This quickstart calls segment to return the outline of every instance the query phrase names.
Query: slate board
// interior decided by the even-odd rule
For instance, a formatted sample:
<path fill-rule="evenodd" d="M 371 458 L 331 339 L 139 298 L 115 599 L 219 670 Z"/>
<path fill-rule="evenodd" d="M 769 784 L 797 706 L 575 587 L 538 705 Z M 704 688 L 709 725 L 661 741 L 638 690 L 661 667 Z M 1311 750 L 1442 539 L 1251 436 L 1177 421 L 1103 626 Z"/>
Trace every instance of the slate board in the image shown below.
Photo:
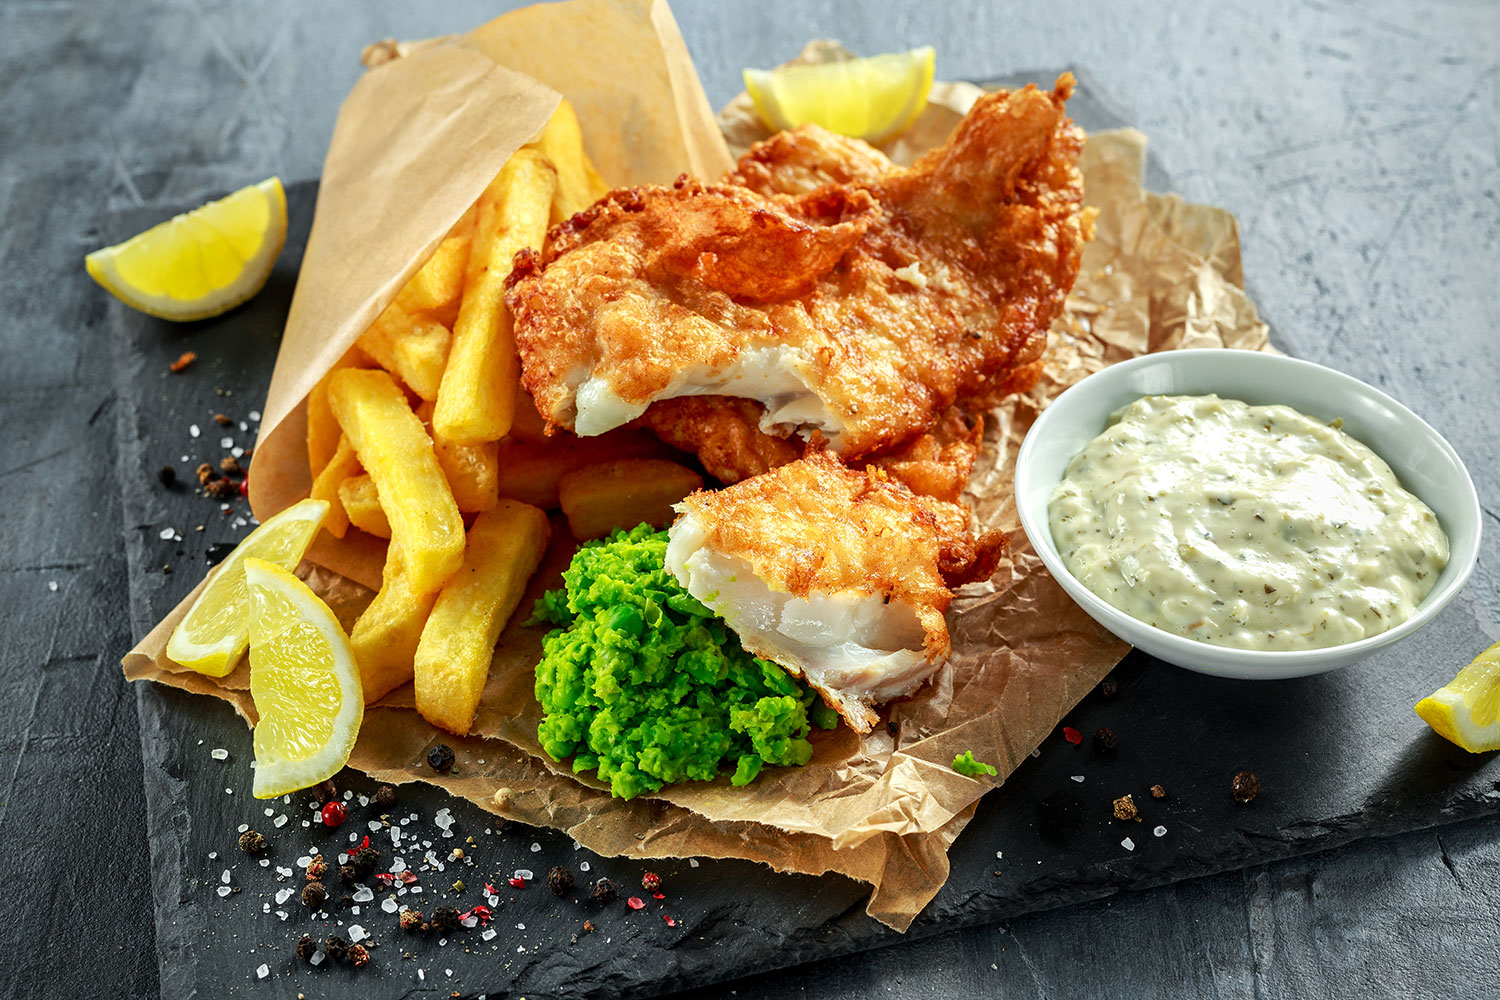
<path fill-rule="evenodd" d="M 422 877 L 425 893 L 403 899 L 430 912 L 455 876 L 465 880 L 464 906 L 481 900 L 473 888 L 523 867 L 536 871 L 584 862 L 633 892 L 647 866 L 665 876 L 668 897 L 634 913 L 619 902 L 600 908 L 578 892 L 560 901 L 539 884 L 503 892 L 490 942 L 466 929 L 447 942 L 404 936 L 375 904 L 314 921 L 294 896 L 278 907 L 272 894 L 303 883 L 274 876 L 313 846 L 334 854 L 377 810 L 352 807 L 350 823 L 334 832 L 300 823 L 313 817 L 304 795 L 268 804 L 292 818 L 279 830 L 249 795 L 250 733 L 225 704 L 144 683 L 137 687 L 149 818 L 153 887 L 163 996 L 259 997 L 417 995 L 647 996 L 892 943 L 902 938 L 863 915 L 863 887 L 842 877 L 783 876 L 744 862 L 641 864 L 594 856 L 555 832 L 499 825 L 485 812 L 427 786 L 403 788 L 393 816 L 420 815 L 410 827 L 442 849 L 461 844 L 477 864 Z M 1133 654 L 1116 670 L 1117 696 L 1090 695 L 1063 721 L 1087 736 L 1078 748 L 1054 733 L 1004 786 L 985 797 L 972 824 L 953 846 L 951 879 L 907 934 L 912 937 L 1328 848 L 1345 842 L 1493 813 L 1500 802 L 1500 771 L 1429 734 L 1408 708 L 1424 691 L 1412 683 L 1411 661 L 1460 663 L 1488 642 L 1477 603 L 1465 594 L 1415 637 L 1352 668 L 1308 679 L 1254 684 L 1212 679 Z M 139 638 L 199 580 L 209 546 L 243 538 L 243 500 L 221 515 L 216 502 L 158 485 L 155 470 L 171 463 L 185 482 L 199 461 L 218 462 L 221 436 L 248 448 L 254 432 L 237 427 L 263 400 L 315 200 L 314 182 L 288 188 L 291 233 L 271 283 L 252 303 L 216 320 L 184 326 L 160 323 L 118 307 L 113 312 L 121 500 L 125 511 L 133 632 Z M 370 967 L 308 969 L 291 955 L 299 934 L 346 933 L 338 924 L 364 924 L 377 944 Z M 1123 124 L 1107 99 L 1084 75 L 1070 110 L 1090 130 Z M 268 835 L 271 867 L 263 869 L 233 846 L 242 822 Z M 161 219 L 155 211 L 121 213 L 105 223 L 103 237 L 119 239 Z M 1243 768 L 1256 772 L 1264 790 L 1251 805 L 1236 804 L 1229 794 L 1230 777 Z M 1141 806 L 1142 823 L 1114 821 L 1110 801 L 1129 791 Z M 1118 734 L 1118 753 L 1101 759 L 1086 738 L 1102 725 Z M 438 839 L 431 817 L 445 805 L 453 811 L 456 840 Z M 178 377 L 165 370 L 184 349 L 198 352 L 197 365 Z M 375 786 L 362 776 L 345 774 L 340 785 L 369 795 Z M 1147 185 L 1168 191 L 1167 178 L 1153 161 Z M 231 895 L 215 894 L 225 868 L 231 868 Z M 1159 803 L 1147 791 L 1157 782 L 1169 792 Z M 1039 71 L 998 83 L 1053 78 Z M 159 537 L 166 526 L 182 532 L 181 542 Z M 229 429 L 213 423 L 220 411 L 236 421 Z M 210 758 L 212 748 L 228 749 L 227 762 Z"/>

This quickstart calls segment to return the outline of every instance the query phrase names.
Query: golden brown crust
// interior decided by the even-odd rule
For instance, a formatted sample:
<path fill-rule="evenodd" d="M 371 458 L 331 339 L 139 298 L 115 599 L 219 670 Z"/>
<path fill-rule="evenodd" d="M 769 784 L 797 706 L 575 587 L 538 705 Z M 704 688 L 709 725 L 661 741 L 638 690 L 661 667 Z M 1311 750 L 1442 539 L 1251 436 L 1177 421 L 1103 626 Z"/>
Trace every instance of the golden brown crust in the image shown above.
<path fill-rule="evenodd" d="M 764 408 L 750 399 L 718 396 L 685 396 L 655 402 L 636 423 L 655 433 L 668 444 L 681 450 L 695 453 L 707 474 L 725 484 L 732 484 L 794 461 L 803 453 L 803 447 L 789 439 L 768 434 L 758 428 Z"/>
<path fill-rule="evenodd" d="M 845 167 L 860 179 L 787 195 L 780 191 L 806 183 L 848 150 L 800 130 L 764 143 L 731 179 L 756 185 L 691 183 L 617 191 L 554 230 L 546 255 L 519 256 L 508 294 L 526 386 L 544 415 L 557 424 L 571 425 L 574 388 L 585 374 L 602 379 L 627 403 L 643 406 L 690 371 L 721 371 L 749 347 L 791 347 L 803 359 L 802 374 L 827 411 L 843 421 L 836 448 L 850 459 L 901 445 L 927 430 L 953 402 L 980 392 L 1040 357 L 1047 331 L 1076 275 L 1087 223 L 1080 214 L 1081 178 L 1075 165 L 1083 135 L 1062 114 L 1073 81 L 1066 75 L 1050 93 L 1032 88 L 982 97 L 949 140 L 909 169 L 875 172 L 879 162 L 867 156 Z M 774 161 L 802 143 L 815 146 L 784 178 L 773 173 Z"/>

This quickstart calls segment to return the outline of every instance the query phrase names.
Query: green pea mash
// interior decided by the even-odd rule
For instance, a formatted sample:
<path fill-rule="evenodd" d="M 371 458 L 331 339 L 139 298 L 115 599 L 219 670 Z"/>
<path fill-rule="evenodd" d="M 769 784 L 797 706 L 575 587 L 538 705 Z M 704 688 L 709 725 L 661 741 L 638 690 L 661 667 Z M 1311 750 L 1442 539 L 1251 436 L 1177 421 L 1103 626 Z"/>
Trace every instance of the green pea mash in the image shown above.
<path fill-rule="evenodd" d="M 592 771 L 624 800 L 684 780 L 709 780 L 732 768 L 731 784 L 741 786 L 755 779 L 764 765 L 804 765 L 813 755 L 807 737 L 812 724 L 831 730 L 838 718 L 808 687 L 776 664 L 749 655 L 723 621 L 681 587 L 664 565 L 668 533 L 643 525 L 582 546 L 563 575 L 565 588 L 546 593 L 537 603 L 531 620 L 560 626 L 547 635 L 535 674 L 535 694 L 545 713 L 537 731 L 542 748 L 556 761 L 572 757 L 574 773 Z"/>

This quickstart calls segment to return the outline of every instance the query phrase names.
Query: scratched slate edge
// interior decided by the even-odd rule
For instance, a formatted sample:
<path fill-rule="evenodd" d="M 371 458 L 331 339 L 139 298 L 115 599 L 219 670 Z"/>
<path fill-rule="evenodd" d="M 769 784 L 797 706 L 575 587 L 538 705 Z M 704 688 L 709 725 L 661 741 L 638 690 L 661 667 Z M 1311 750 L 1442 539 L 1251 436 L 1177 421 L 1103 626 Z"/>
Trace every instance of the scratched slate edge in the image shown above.
<path fill-rule="evenodd" d="M 1470 759 L 1391 710 L 1418 695 L 1403 687 L 1401 663 L 1389 655 L 1341 673 L 1279 684 L 1243 685 L 1187 674 L 1137 655 L 1122 664 L 1119 701 L 1086 700 L 1067 720 L 1086 733 L 1105 723 L 1121 734 L 1121 752 L 1109 761 L 1055 741 L 982 804 L 978 818 L 952 850 L 953 877 L 904 939 L 1321 850 L 1369 836 L 1387 835 L 1495 812 L 1500 784 L 1482 774 L 1489 761 Z M 218 321 L 172 328 L 115 309 L 120 476 L 130 570 L 132 623 L 139 636 L 197 579 L 206 543 L 238 537 L 209 501 L 159 491 L 150 471 L 179 452 L 162 441 L 195 420 L 212 439 L 214 407 L 241 416 L 261 400 L 311 212 L 314 185 L 298 184 L 288 190 L 293 231 L 271 287 L 250 305 Z M 249 981 L 260 995 L 290 995 L 309 985 L 363 992 L 404 969 L 380 950 L 375 968 L 357 974 L 300 970 L 288 956 L 300 923 L 275 924 L 263 958 L 277 974 L 256 984 L 248 960 L 223 938 L 235 915 L 217 908 L 208 883 L 223 864 L 241 867 L 231 832 L 244 819 L 249 735 L 226 707 L 143 684 L 137 690 L 151 832 L 153 886 L 163 995 L 221 994 Z M 647 920 L 606 922 L 586 907 L 572 916 L 600 919 L 601 931 L 553 953 L 528 952 L 501 992 L 474 988 L 470 976 L 493 976 L 493 967 L 447 952 L 440 962 L 460 968 L 458 978 L 422 985 L 439 993 L 458 987 L 495 996 L 509 990 L 583 996 L 603 990 L 635 996 L 708 983 L 904 940 L 862 916 L 863 893 L 846 879 L 787 878 L 744 863 L 707 862 L 697 870 L 678 865 L 666 873 L 682 930 L 669 941 L 644 938 Z M 1401 651 L 1459 663 L 1486 640 L 1475 601 L 1466 596 Z M 1111 127 L 1121 121 L 1082 73 L 1075 114 L 1087 128 Z M 578 860 L 558 834 L 537 831 L 518 839 L 545 843 L 546 853 L 513 861 L 537 869 Z M 1267 788 L 1260 801 L 1245 808 L 1228 800 L 1227 777 L 1243 766 L 1257 771 Z M 558 904 L 531 893 L 497 919 L 557 920 Z M 1147 818 L 1140 826 L 1110 821 L 1109 799 L 1133 791 Z M 168 381 L 164 365 L 189 345 L 203 356 L 193 377 Z M 154 531 L 174 519 L 179 529 L 205 522 L 204 537 L 163 544 Z M 113 236 L 127 235 L 163 214 L 157 209 L 110 219 Z M 426 788 L 402 795 L 425 818 L 450 799 Z M 461 803 L 459 823 L 476 835 L 489 818 Z M 595 859 L 594 868 L 617 878 L 644 867 Z M 210 746 L 228 746 L 238 769 L 207 760 Z M 1154 781 L 1166 784 L 1173 797 L 1157 805 L 1144 792 Z M 1170 851 L 1183 828 L 1195 829 L 1200 843 Z M 236 397 L 205 397 L 205 374 Z M 1154 162 L 1147 168 L 1151 187 L 1166 190 L 1165 177 Z M 1166 839 L 1149 836 L 1158 821 L 1169 827 Z M 1118 844 L 1127 834 L 1137 843 L 1133 853 Z M 294 853 L 282 848 L 275 863 L 288 864 Z"/>

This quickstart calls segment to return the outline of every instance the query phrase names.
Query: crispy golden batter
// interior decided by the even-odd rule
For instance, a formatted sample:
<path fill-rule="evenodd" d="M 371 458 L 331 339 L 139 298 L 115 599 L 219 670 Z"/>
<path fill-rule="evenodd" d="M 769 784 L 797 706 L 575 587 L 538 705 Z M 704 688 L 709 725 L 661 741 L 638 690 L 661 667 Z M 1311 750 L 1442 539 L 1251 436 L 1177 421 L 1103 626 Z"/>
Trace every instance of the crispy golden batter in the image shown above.
<path fill-rule="evenodd" d="M 897 168 L 882 152 L 860 139 L 841 136 L 809 123 L 791 131 L 780 132 L 756 144 L 738 161 L 736 170 L 725 180 L 765 195 L 800 195 L 830 184 L 868 184 L 879 180 Z"/>
<path fill-rule="evenodd" d="M 801 445 L 787 438 L 764 433 L 759 426 L 763 408 L 753 400 L 724 396 L 686 396 L 660 401 L 651 405 L 638 423 L 656 434 L 668 444 L 683 451 L 695 452 L 706 473 L 723 483 L 732 484 L 796 460 L 804 452 Z"/>
<path fill-rule="evenodd" d="M 676 186 L 619 190 L 555 230 L 546 255 L 520 254 L 508 293 L 526 385 L 546 419 L 591 435 L 639 416 L 653 400 L 696 393 L 752 397 L 768 405 L 763 427 L 821 435 L 847 459 L 910 442 L 957 400 L 983 391 L 1039 358 L 1047 331 L 1075 278 L 1087 224 L 1080 213 L 1081 179 L 1075 164 L 1083 136 L 1062 113 L 1073 79 L 1065 75 L 1050 94 L 1032 88 L 982 97 L 949 140 L 908 169 L 882 170 L 878 158 L 803 129 L 771 141 L 757 160 L 753 153 L 727 185 L 680 180 Z M 857 179 L 786 195 L 838 169 Z"/>
<path fill-rule="evenodd" d="M 983 425 L 981 418 L 967 419 L 958 408 L 953 407 L 946 411 L 932 430 L 899 447 L 858 462 L 856 466 L 879 467 L 917 494 L 956 504 L 971 475 L 982 445 Z"/>

